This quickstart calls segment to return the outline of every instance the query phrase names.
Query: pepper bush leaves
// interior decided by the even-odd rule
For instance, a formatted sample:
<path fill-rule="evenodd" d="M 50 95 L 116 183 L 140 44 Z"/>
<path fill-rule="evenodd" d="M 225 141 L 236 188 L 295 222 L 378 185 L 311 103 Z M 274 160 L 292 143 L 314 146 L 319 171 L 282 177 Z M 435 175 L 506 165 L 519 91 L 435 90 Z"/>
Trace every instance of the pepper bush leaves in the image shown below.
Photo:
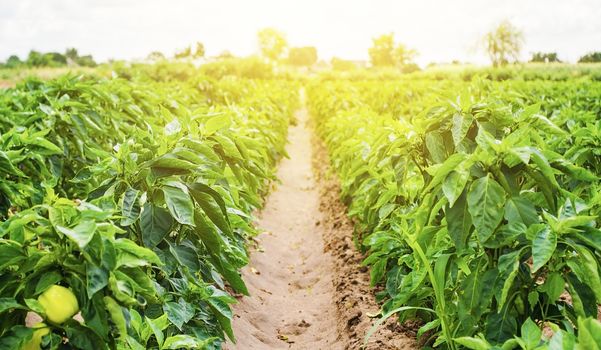
<path fill-rule="evenodd" d="M 231 77 L 213 81 L 191 66 L 183 76 L 177 64 L 163 64 L 159 67 L 140 65 L 119 71 L 122 77 L 66 76 L 47 81 L 28 79 L 14 88 L 0 91 L 0 264 L 2 285 L 0 289 L 0 343 L 17 347 L 31 337 L 31 330 L 23 326 L 27 313 L 40 310 L 30 301 L 54 283 L 69 287 L 78 298 L 82 321 L 70 320 L 61 325 L 51 325 L 50 348 L 57 348 L 65 337 L 73 348 L 141 349 L 220 348 L 226 336 L 232 339 L 230 304 L 236 301 L 225 290 L 248 293 L 238 270 L 247 263 L 246 240 L 255 233 L 251 225 L 252 211 L 261 206 L 278 161 L 283 156 L 289 120 L 298 100 L 296 83 L 282 80 L 253 80 Z"/>
<path fill-rule="evenodd" d="M 317 81 L 308 88 L 309 104 L 317 130 L 328 150 L 332 166 L 340 179 L 343 197 L 356 224 L 356 241 L 369 254 L 364 263 L 372 266 L 373 283 L 384 283 L 385 289 L 379 295 L 384 301 L 382 313 L 415 307 L 434 309 L 437 314 L 406 311 L 398 315 L 400 321 L 419 316 L 425 324 L 418 334 L 430 334 L 425 341 L 435 347 L 457 348 L 461 345 L 473 349 L 531 347 L 541 341 L 540 324 L 552 324 L 557 330 L 553 343 L 564 336 L 586 342 L 587 322 L 595 323 L 600 278 L 601 234 L 598 221 L 601 198 L 598 194 L 600 169 L 593 143 L 600 141 L 598 127 L 600 84 L 593 82 L 508 81 L 497 82 L 476 78 L 472 81 L 418 79 L 393 81 Z M 572 296 L 570 303 L 560 297 L 564 292 Z"/>

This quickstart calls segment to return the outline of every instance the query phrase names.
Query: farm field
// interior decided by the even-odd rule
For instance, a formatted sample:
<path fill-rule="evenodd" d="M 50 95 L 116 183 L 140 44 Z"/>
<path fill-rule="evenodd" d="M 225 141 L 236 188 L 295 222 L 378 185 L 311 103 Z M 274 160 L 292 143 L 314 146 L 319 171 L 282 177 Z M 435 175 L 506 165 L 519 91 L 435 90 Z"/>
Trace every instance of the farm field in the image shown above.
<path fill-rule="evenodd" d="M 417 348 L 422 347 L 487 349 L 501 343 L 504 349 L 577 345 L 583 349 L 598 343 L 601 235 L 599 228 L 599 124 L 601 84 L 588 77 L 570 80 L 521 79 L 495 80 L 481 74 L 472 79 L 415 77 L 382 80 L 365 71 L 362 81 L 328 73 L 298 80 L 287 75 L 255 80 L 231 74 L 215 78 L 199 68 L 179 77 L 179 63 L 128 67 L 108 78 L 90 74 L 28 79 L 0 92 L 2 118 L 1 249 L 3 333 L 0 342 L 6 348 L 16 348 L 41 333 L 30 325 L 43 318 L 45 348 L 169 349 L 188 348 L 237 348 Z M 62 287 L 61 305 L 71 298 L 72 309 L 49 307 L 43 296 Z"/>
<path fill-rule="evenodd" d="M 449 0 L 344 2 L 256 0 L 192 1 L 21 0 L 0 3 L 0 221 L 0 350 L 539 350 L 601 350 L 601 47 L 601 8 L 592 0 L 570 2 Z"/>

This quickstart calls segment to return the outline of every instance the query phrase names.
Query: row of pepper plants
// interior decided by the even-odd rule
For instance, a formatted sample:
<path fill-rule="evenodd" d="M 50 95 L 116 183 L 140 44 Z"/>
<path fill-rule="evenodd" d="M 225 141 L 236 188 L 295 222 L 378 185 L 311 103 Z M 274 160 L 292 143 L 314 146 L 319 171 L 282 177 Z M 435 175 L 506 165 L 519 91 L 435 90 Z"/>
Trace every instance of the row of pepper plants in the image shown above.
<path fill-rule="evenodd" d="M 249 261 L 244 243 L 255 232 L 251 224 L 252 211 L 260 207 L 278 160 L 283 156 L 288 124 L 299 97 L 289 81 L 260 81 L 231 77 L 216 81 L 194 71 L 187 71 L 184 78 L 169 78 L 169 65 L 162 65 L 160 82 L 147 72 L 153 68 L 132 68 L 122 77 L 66 76 L 48 81 L 29 79 L 10 89 L 0 91 L 0 315 L 0 349 L 219 349 L 227 336 L 234 341 L 231 324 L 233 299 L 231 292 L 248 294 L 238 270 Z M 35 326 L 26 325 L 32 317 L 44 319 Z"/>
<path fill-rule="evenodd" d="M 384 318 L 397 314 L 400 322 L 412 318 L 423 320 L 417 335 L 425 346 L 453 349 L 601 349 L 601 324 L 596 320 L 601 296 L 600 163 L 601 84 L 588 81 L 548 82 L 492 81 L 476 79 L 470 82 L 448 80 L 358 81 L 318 81 L 308 87 L 308 98 L 317 131 L 326 144 L 332 166 L 340 180 L 342 195 L 356 224 L 355 240 L 358 246 L 368 252 L 364 264 L 371 266 L 372 285 L 381 284 L 382 314 Z"/>

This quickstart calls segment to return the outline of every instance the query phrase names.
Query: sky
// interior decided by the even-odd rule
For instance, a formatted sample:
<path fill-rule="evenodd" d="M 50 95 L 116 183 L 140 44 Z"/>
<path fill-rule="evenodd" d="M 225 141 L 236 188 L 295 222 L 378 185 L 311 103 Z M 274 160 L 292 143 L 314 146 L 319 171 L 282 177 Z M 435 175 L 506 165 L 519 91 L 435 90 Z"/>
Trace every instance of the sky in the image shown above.
<path fill-rule="evenodd" d="M 140 59 L 155 49 L 169 55 L 197 41 L 203 42 L 208 55 L 216 55 L 227 49 L 235 55 L 248 55 L 258 52 L 256 33 L 260 28 L 273 27 L 285 33 L 290 46 L 316 46 L 320 58 L 329 59 L 334 56 L 350 59 L 369 59 L 367 51 L 374 36 L 394 32 L 396 40 L 420 52 L 415 61 L 422 65 L 432 62 L 448 62 L 455 60 L 483 64 L 488 63 L 485 54 L 478 46 L 479 38 L 502 20 L 507 19 L 523 31 L 525 39 L 522 58 L 526 59 L 535 51 L 557 52 L 562 60 L 574 62 L 585 53 L 601 49 L 601 0 L 301 0 L 24 0 L 0 0 L 0 61 L 15 53 L 23 59 L 30 50 L 63 52 L 66 47 L 76 47 L 81 54 L 91 54 L 100 61 L 111 59 Z"/>

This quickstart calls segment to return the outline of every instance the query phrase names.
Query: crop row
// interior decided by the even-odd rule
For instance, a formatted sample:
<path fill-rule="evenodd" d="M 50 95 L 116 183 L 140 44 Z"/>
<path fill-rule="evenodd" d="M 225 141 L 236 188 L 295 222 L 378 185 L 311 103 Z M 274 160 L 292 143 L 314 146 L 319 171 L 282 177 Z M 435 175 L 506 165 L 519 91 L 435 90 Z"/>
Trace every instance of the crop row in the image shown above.
<path fill-rule="evenodd" d="M 382 283 L 383 317 L 398 314 L 401 322 L 411 317 L 424 321 L 418 333 L 422 344 L 453 349 L 463 346 L 474 349 L 501 347 L 505 349 L 566 348 L 598 348 L 601 325 L 597 320 L 597 304 L 601 302 L 601 247 L 599 177 L 599 127 L 601 84 L 590 82 L 494 82 L 476 79 L 472 82 L 419 80 L 398 82 L 322 82 L 311 85 L 308 90 L 309 105 L 320 135 L 325 141 L 333 166 L 340 179 L 343 197 L 357 223 L 356 239 L 368 255 L 364 263 L 371 266 L 372 284 Z"/>
<path fill-rule="evenodd" d="M 287 82 L 246 80 L 233 78 L 214 81 L 199 74 L 187 75 L 185 80 L 155 81 L 144 69 L 130 70 L 127 79 L 67 76 L 45 82 L 31 79 L 0 93 L 0 339 L 1 349 L 19 349 L 35 340 L 34 329 L 24 326 L 35 312 L 45 320 L 44 348 L 129 349 L 219 348 L 226 335 L 233 340 L 230 304 L 236 300 L 226 290 L 248 293 L 238 271 L 248 260 L 244 241 L 255 232 L 251 225 L 252 211 L 261 206 L 268 182 L 274 178 L 274 166 L 283 155 L 289 120 L 298 96 Z M 53 302 L 66 304 L 60 312 L 69 314 L 63 323 L 52 317 L 55 312 L 42 302 L 57 285 L 68 289 L 64 298 Z M 67 303 L 69 293 L 75 294 L 76 302 Z M 66 310 L 75 303 L 74 312 Z"/>

